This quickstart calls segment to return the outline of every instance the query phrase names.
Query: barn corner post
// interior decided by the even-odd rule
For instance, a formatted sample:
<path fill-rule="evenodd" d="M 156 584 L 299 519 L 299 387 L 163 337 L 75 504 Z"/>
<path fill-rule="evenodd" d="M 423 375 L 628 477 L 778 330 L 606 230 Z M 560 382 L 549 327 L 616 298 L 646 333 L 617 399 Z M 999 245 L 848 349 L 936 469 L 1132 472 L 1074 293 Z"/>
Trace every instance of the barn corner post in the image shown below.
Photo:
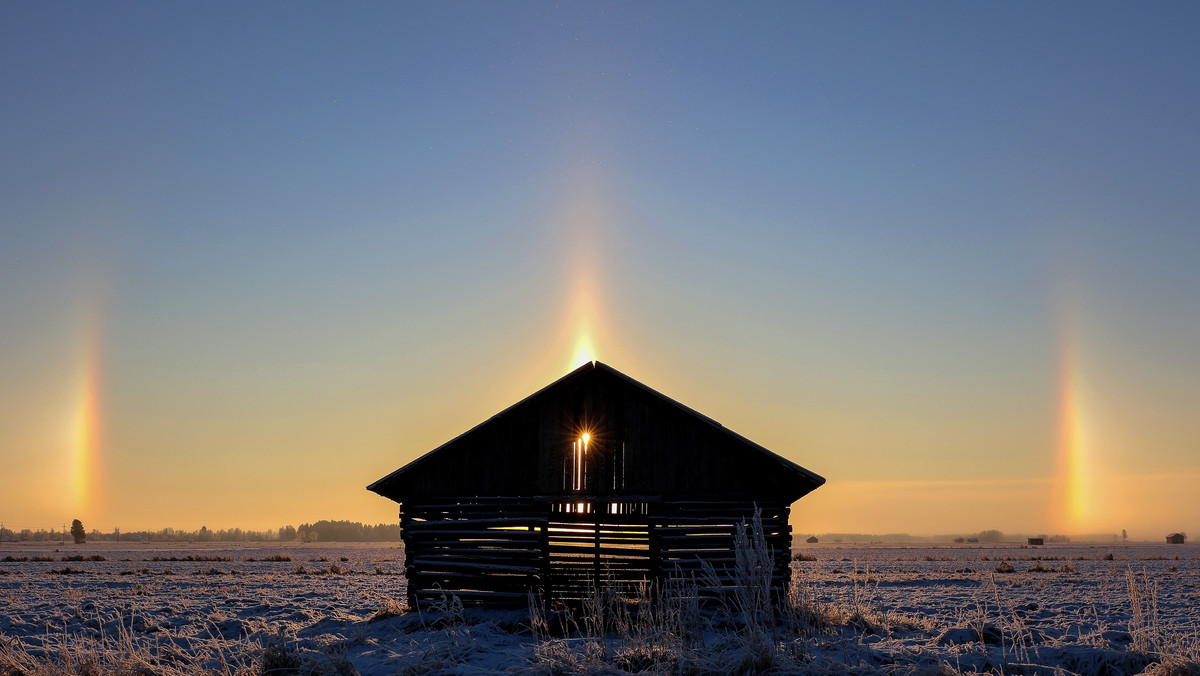
<path fill-rule="evenodd" d="M 541 603 L 580 603 L 589 592 L 619 592 L 646 583 L 659 590 L 716 571 L 713 588 L 702 591 L 707 596 L 726 593 L 736 582 L 729 573 L 736 558 L 736 530 L 761 506 L 762 535 L 771 555 L 770 585 L 784 593 L 790 583 L 790 504 L 825 483 L 823 478 L 726 429 L 714 421 L 599 362 L 591 362 L 367 487 L 399 503 L 409 607 L 446 593 L 466 603 L 512 606 L 529 603 L 530 595 L 541 593 Z"/>
<path fill-rule="evenodd" d="M 544 502 L 543 507 L 546 517 L 540 525 L 538 542 L 539 556 L 539 583 L 538 588 L 541 593 L 540 603 L 544 603 L 552 598 L 553 590 L 551 579 L 551 561 L 549 524 L 552 505 Z"/>
<path fill-rule="evenodd" d="M 403 567 L 406 583 L 406 603 L 408 608 L 412 610 L 417 609 L 417 601 L 415 591 L 415 586 L 412 582 L 413 576 L 410 572 L 410 566 L 414 564 L 412 554 L 410 538 L 410 519 L 404 503 L 400 503 L 399 510 L 401 537 L 401 541 L 403 549 Z M 415 567 L 411 570 L 415 571 Z"/>
<path fill-rule="evenodd" d="M 786 544 L 780 547 L 781 551 L 776 552 L 776 565 L 781 581 L 780 589 L 781 593 L 780 604 L 787 604 L 792 583 L 792 539 L 793 531 L 790 521 L 790 503 L 783 503 L 781 510 L 783 532 L 785 536 L 783 540 Z"/>
<path fill-rule="evenodd" d="M 655 587 L 662 589 L 662 583 L 665 578 L 665 572 L 662 563 L 662 555 L 659 526 L 657 522 L 659 515 L 655 509 L 656 503 L 646 503 L 645 512 L 647 527 L 647 539 L 649 563 L 649 581 Z"/>

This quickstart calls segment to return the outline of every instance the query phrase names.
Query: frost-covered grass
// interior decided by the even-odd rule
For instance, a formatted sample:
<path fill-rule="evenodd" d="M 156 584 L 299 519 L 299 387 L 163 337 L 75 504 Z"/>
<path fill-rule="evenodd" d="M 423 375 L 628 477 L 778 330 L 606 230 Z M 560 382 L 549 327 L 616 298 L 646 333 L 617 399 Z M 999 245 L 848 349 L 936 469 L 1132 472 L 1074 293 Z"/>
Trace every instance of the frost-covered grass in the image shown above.
<path fill-rule="evenodd" d="M 644 586 L 622 596 L 597 592 L 579 608 L 548 607 L 534 597 L 528 609 L 500 612 L 465 608 L 452 596 L 416 610 L 404 606 L 403 552 L 397 545 L 281 545 L 5 545 L 0 550 L 0 674 L 181 674 L 656 673 L 964 673 L 1087 674 L 1120 673 L 1200 674 L 1200 547 L 1189 545 L 1054 545 L 1032 549 L 1016 545 L 896 546 L 803 545 L 794 553 L 792 585 L 785 599 L 764 593 L 761 551 L 750 532 L 741 547 L 738 590 L 723 601 L 702 606 L 698 591 L 706 581 L 660 589 Z"/>

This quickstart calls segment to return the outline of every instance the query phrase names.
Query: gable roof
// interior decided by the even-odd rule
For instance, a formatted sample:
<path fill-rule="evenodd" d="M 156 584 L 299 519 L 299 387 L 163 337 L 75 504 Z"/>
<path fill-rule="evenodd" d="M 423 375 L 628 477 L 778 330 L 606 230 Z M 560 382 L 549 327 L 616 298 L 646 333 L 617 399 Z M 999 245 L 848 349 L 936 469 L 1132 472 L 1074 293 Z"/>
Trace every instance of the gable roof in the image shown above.
<path fill-rule="evenodd" d="M 730 495 L 795 500 L 825 483 L 824 478 L 744 438 L 711 419 L 600 362 L 589 362 L 480 424 L 366 487 L 370 490 L 397 501 L 421 497 L 512 496 L 661 496 L 672 497 Z M 590 478 L 568 480 L 573 456 L 572 443 L 577 443 L 583 432 L 589 432 Z"/>

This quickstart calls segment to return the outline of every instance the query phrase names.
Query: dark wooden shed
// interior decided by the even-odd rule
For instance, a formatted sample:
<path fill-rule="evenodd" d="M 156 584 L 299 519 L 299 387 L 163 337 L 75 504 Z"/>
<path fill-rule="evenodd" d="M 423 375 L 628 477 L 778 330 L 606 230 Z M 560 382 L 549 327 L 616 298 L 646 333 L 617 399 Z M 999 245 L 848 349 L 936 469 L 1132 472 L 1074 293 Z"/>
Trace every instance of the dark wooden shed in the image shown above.
<path fill-rule="evenodd" d="M 1166 542 L 1169 544 L 1182 544 L 1186 543 L 1186 534 L 1180 532 L 1172 533 L 1166 536 Z"/>
<path fill-rule="evenodd" d="M 825 483 L 825 479 L 728 430 L 720 424 L 599 362 L 591 362 L 367 487 L 399 503 L 410 607 L 450 591 L 466 602 L 523 604 L 531 589 L 558 600 L 580 599 L 591 584 L 617 585 L 649 580 L 690 579 L 708 563 L 724 585 L 732 584 L 736 525 L 749 523 L 756 509 L 760 510 L 763 533 L 772 553 L 772 583 L 782 589 L 790 576 L 790 504 Z"/>

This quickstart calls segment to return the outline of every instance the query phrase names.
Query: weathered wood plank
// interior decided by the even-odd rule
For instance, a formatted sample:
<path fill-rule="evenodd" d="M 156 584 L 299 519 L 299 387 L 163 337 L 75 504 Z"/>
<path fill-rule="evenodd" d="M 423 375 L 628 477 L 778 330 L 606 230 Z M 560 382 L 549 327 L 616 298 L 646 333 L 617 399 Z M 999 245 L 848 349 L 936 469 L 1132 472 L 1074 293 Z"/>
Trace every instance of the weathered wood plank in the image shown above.
<path fill-rule="evenodd" d="M 476 558 L 460 556 L 436 556 L 423 554 L 418 556 L 414 556 L 410 565 L 421 570 L 443 570 L 457 567 L 464 570 L 495 571 L 507 571 L 527 573 L 532 574 L 537 572 L 539 566 L 530 564 L 523 565 L 515 561 L 499 562 L 495 559 L 490 559 L 485 563 Z"/>
<path fill-rule="evenodd" d="M 429 528 L 411 529 L 405 534 L 415 541 L 425 539 L 463 539 L 497 541 L 517 541 L 524 540 L 537 541 L 541 534 L 537 531 L 501 531 Z"/>
<path fill-rule="evenodd" d="M 656 528 L 704 527 L 708 526 L 728 528 L 734 528 L 740 525 L 748 530 L 751 528 L 751 521 L 718 516 L 692 517 L 665 517 L 655 517 L 650 524 Z M 787 523 L 782 519 L 763 519 L 762 524 L 763 531 L 772 530 L 784 527 Z"/>
<path fill-rule="evenodd" d="M 507 529 L 516 528 L 538 528 L 545 520 L 530 516 L 501 517 L 493 516 L 486 518 L 445 518 L 433 520 L 415 521 L 410 522 L 410 527 L 421 528 L 431 527 L 444 528 L 462 527 L 466 528 L 493 529 L 500 527 Z"/>
<path fill-rule="evenodd" d="M 448 573 L 436 571 L 428 572 L 412 572 L 411 580 L 422 589 L 432 589 L 435 585 L 443 590 L 470 589 L 480 590 L 495 589 L 510 591 L 520 591 L 537 585 L 538 581 L 524 576 L 495 576 L 472 575 L 461 573 Z"/>
<path fill-rule="evenodd" d="M 608 547 L 580 546 L 576 547 L 556 546 L 551 542 L 551 554 L 557 556 L 563 555 L 586 556 L 593 556 L 598 553 L 602 555 L 619 555 L 629 557 L 634 557 L 638 555 L 635 552 L 627 549 Z M 649 559 L 648 555 L 639 558 Z"/>
<path fill-rule="evenodd" d="M 465 546 L 472 543 L 466 543 L 458 546 L 428 547 L 422 547 L 414 555 L 443 556 L 464 556 L 480 561 L 486 561 L 500 559 L 506 559 L 536 561 L 540 560 L 541 551 L 531 550 L 488 550 Z"/>
<path fill-rule="evenodd" d="M 604 537 L 599 539 L 603 545 L 620 546 L 624 546 L 630 549 L 648 549 L 648 538 L 641 538 L 637 539 L 629 538 L 610 538 Z M 551 545 L 594 544 L 594 538 L 572 537 L 565 537 L 551 536 L 550 541 Z"/>
<path fill-rule="evenodd" d="M 474 601 L 478 600 L 489 601 L 497 601 L 504 600 L 516 602 L 523 604 L 527 602 L 528 593 L 522 592 L 493 591 L 464 589 L 451 591 L 421 589 L 415 592 L 416 597 L 422 602 L 421 607 L 428 607 L 427 602 L 438 602 L 442 600 L 443 595 L 448 596 L 452 594 L 464 601 Z"/>

